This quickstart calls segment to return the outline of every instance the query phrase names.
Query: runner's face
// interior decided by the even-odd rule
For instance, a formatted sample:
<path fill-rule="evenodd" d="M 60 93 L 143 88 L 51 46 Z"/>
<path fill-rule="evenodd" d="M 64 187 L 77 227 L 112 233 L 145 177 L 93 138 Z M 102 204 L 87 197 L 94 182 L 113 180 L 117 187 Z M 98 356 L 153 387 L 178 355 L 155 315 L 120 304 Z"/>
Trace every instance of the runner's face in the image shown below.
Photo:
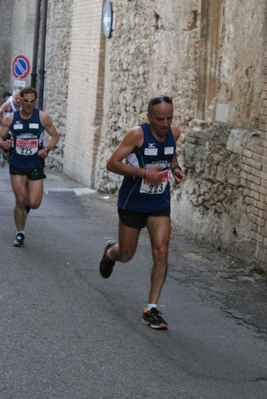
<path fill-rule="evenodd" d="M 160 138 L 165 138 L 167 132 L 171 125 L 173 116 L 173 105 L 165 102 L 163 101 L 162 103 L 154 105 L 153 107 L 153 111 L 151 114 L 147 114 L 148 121 L 151 129 L 154 134 Z"/>
<path fill-rule="evenodd" d="M 26 114 L 28 114 L 32 113 L 35 106 L 35 96 L 32 92 L 31 94 L 24 94 L 23 98 L 21 101 L 22 109 Z M 25 100 L 34 100 L 34 102 L 28 102 L 23 101 L 23 99 Z"/>
<path fill-rule="evenodd" d="M 16 108 L 19 109 L 21 104 L 20 94 L 18 93 L 19 94 L 15 94 L 13 97 L 13 101 Z"/>

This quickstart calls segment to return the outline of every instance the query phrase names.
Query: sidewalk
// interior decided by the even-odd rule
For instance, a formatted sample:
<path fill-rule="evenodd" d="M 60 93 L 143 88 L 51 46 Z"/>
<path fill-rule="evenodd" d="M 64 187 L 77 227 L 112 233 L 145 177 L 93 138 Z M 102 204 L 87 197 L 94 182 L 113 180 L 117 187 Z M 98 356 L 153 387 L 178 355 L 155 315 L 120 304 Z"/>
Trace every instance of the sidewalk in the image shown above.
<path fill-rule="evenodd" d="M 267 339 L 267 287 L 265 278 L 244 266 L 241 262 L 237 261 L 233 258 L 223 254 L 211 247 L 203 245 L 180 234 L 178 230 L 173 229 L 170 246 L 169 257 L 169 264 L 168 277 L 177 281 L 177 287 L 181 284 L 185 284 L 195 291 L 202 300 L 212 302 L 214 306 L 221 308 L 239 323 L 254 331 L 265 339 Z M 72 189 L 85 189 L 76 191 L 76 197 L 82 206 L 86 207 L 90 200 L 90 195 L 88 195 L 86 188 L 67 177 L 64 173 L 57 173 L 50 169 L 46 168 L 45 191 L 61 189 L 71 190 Z M 110 208 L 110 212 L 116 217 L 116 197 L 111 197 L 106 203 L 106 207 Z M 97 194 L 103 198 L 105 194 Z"/>

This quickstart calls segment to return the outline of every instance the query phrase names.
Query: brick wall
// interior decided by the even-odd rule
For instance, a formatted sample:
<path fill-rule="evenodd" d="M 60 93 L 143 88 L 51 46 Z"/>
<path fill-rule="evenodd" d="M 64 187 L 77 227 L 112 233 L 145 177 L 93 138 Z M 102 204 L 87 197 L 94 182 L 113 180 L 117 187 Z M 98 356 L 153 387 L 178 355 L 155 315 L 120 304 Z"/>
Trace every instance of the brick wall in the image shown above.
<path fill-rule="evenodd" d="M 267 47 L 267 43 L 266 43 L 264 55 L 263 70 L 263 82 L 260 105 L 259 116 L 259 137 L 255 136 L 254 142 L 248 145 L 243 157 L 243 169 L 241 173 L 241 182 L 246 188 L 246 196 L 247 210 L 250 222 L 249 227 L 250 238 L 253 243 L 254 241 L 255 249 L 254 261 L 258 263 L 262 262 L 267 265 L 267 204 L 266 200 L 267 196 L 267 151 L 266 147 L 267 131 Z"/>

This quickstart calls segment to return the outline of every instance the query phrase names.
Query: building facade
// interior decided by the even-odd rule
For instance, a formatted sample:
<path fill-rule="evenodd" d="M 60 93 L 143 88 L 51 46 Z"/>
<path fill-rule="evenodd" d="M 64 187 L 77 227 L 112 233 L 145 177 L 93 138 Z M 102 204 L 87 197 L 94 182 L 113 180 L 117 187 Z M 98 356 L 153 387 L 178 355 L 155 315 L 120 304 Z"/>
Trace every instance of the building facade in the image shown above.
<path fill-rule="evenodd" d="M 62 136 L 57 149 L 50 156 L 50 166 L 62 170 L 77 181 L 103 192 L 116 193 L 121 181 L 120 177 L 106 171 L 105 166 L 107 159 L 129 129 L 133 126 L 146 120 L 147 104 L 150 97 L 162 93 L 172 96 L 174 103 L 174 125 L 180 127 L 182 133 L 178 143 L 177 153 L 180 162 L 187 174 L 187 181 L 177 188 L 172 182 L 172 219 L 174 224 L 187 234 L 241 259 L 248 264 L 267 269 L 266 248 L 267 233 L 266 216 L 266 133 L 267 91 L 266 0 L 172 0 L 116 0 L 112 1 L 113 15 L 112 33 L 110 39 L 104 36 L 102 26 L 102 12 L 104 0 L 50 0 L 48 4 L 45 95 L 44 107 L 53 117 Z M 14 0 L 10 7 L 23 7 L 21 0 Z M 34 10 L 35 0 L 27 0 Z M 25 35 L 30 42 L 30 32 L 20 33 Z M 11 42 L 16 39 L 14 30 Z"/>

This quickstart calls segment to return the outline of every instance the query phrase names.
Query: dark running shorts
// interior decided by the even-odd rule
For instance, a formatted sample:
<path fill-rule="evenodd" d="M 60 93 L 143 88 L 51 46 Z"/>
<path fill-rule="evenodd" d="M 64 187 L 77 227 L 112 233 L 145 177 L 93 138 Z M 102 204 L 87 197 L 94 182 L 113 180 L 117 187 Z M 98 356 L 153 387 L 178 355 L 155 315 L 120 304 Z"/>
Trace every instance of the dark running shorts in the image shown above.
<path fill-rule="evenodd" d="M 133 228 L 140 229 L 145 227 L 146 225 L 147 218 L 150 216 L 165 216 L 170 217 L 170 207 L 161 210 L 157 212 L 145 213 L 130 211 L 124 210 L 120 208 L 118 208 L 118 212 L 121 222 L 127 226 Z"/>
<path fill-rule="evenodd" d="M 12 175 L 20 175 L 24 176 L 26 175 L 29 180 L 36 180 L 45 179 L 46 177 L 46 176 L 43 171 L 43 168 L 33 169 L 35 168 L 19 168 L 11 167 L 10 165 L 9 172 Z"/>

